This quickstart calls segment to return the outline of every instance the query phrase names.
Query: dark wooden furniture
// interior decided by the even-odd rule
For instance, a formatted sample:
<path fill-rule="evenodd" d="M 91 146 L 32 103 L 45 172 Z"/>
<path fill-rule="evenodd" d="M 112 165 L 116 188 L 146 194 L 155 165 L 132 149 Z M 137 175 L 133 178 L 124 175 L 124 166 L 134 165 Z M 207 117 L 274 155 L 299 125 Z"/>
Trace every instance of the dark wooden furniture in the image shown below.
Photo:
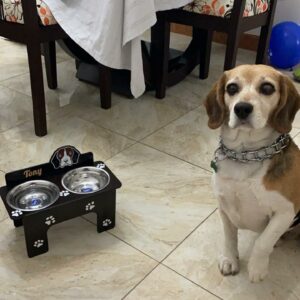
<path fill-rule="evenodd" d="M 208 77 L 211 49 L 213 33 L 215 31 L 224 32 L 228 34 L 226 49 L 224 71 L 235 67 L 237 52 L 240 38 L 243 33 L 252 29 L 261 27 L 256 59 L 256 64 L 265 64 L 267 59 L 267 53 L 276 6 L 278 0 L 270 0 L 269 8 L 266 12 L 252 16 L 247 17 L 243 17 L 246 0 L 235 0 L 230 18 L 227 18 L 190 12 L 182 9 L 176 9 L 157 13 L 158 21 L 152 29 L 152 54 L 153 76 L 156 83 L 156 98 L 165 98 L 166 86 L 171 85 L 173 80 L 170 70 L 169 57 L 170 29 L 170 23 L 175 23 L 193 26 L 193 38 L 189 47 L 190 52 L 186 59 L 190 62 L 190 67 L 183 70 L 184 74 L 175 74 L 178 76 L 185 76 L 191 71 L 191 67 L 200 63 L 200 71 L 199 78 L 204 79 Z"/>
<path fill-rule="evenodd" d="M 4 37 L 13 41 L 20 43 L 25 44 L 27 48 L 31 85 L 33 108 L 34 125 L 36 135 L 41 137 L 47 134 L 47 126 L 44 88 L 41 55 L 43 51 L 44 55 L 48 85 L 50 89 L 57 89 L 57 83 L 56 52 L 55 41 L 62 39 L 68 39 L 68 36 L 58 24 L 46 26 L 41 25 L 37 12 L 36 1 L 30 1 L 26 0 L 22 2 L 24 20 L 24 24 L 8 22 L 2 19 L 0 21 L 0 36 Z M 101 94 L 101 104 L 102 108 L 110 108 L 111 104 L 110 81 L 110 69 L 100 65 L 99 71 L 105 79 L 99 83 Z"/>

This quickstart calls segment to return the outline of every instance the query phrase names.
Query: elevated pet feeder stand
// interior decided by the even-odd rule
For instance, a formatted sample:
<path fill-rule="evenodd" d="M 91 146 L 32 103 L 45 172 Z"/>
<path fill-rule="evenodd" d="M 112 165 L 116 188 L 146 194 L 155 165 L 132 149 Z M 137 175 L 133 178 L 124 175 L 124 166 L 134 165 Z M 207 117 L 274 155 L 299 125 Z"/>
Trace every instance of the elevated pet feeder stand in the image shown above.
<path fill-rule="evenodd" d="M 48 245 L 47 231 L 52 226 L 70 219 L 93 212 L 97 214 L 97 230 L 99 233 L 113 228 L 115 224 L 116 200 L 116 189 L 121 188 L 121 183 L 117 178 L 104 163 L 100 161 L 94 162 L 92 153 L 81 154 L 77 149 L 71 146 L 65 146 L 56 150 L 52 156 L 50 162 L 45 164 L 35 166 L 6 174 L 6 185 L 0 189 L 0 194 L 8 214 L 13 221 L 16 227 L 24 226 L 25 237 L 28 256 L 31 257 L 47 252 L 49 248 Z M 15 187 L 32 180 L 41 180 L 48 181 L 55 184 L 60 190 L 59 197 L 55 203 L 45 208 L 32 211 L 28 211 L 12 208 L 7 202 L 9 192 Z M 69 171 L 82 167 L 94 167 L 105 172 L 109 177 L 109 182 L 104 188 L 94 192 L 83 193 L 79 194 L 68 191 L 62 184 L 62 178 Z M 67 155 L 68 159 L 64 160 Z M 35 198 L 33 201 L 38 202 Z"/>

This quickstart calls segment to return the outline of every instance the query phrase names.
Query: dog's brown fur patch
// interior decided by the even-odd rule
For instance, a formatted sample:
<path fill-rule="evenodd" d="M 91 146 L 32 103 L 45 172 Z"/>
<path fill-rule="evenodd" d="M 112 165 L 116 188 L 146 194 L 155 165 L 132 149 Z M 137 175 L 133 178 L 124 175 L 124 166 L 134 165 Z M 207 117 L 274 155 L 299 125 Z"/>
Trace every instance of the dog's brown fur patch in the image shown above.
<path fill-rule="evenodd" d="M 276 191 L 283 195 L 286 199 L 294 204 L 296 214 L 300 209 L 300 152 L 298 148 L 292 140 L 289 145 L 282 154 L 277 155 L 272 158 L 271 164 L 265 176 L 264 175 L 263 183 L 267 190 Z"/>

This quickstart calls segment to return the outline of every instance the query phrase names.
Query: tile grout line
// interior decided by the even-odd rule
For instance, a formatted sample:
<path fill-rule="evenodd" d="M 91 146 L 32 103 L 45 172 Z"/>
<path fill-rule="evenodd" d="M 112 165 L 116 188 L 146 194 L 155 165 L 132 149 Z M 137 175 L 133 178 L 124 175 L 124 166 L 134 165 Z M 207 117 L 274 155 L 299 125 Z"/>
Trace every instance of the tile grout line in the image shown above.
<path fill-rule="evenodd" d="M 123 242 L 124 243 L 137 251 L 158 263 L 160 263 L 159 260 L 156 259 L 152 257 L 148 254 L 139 249 L 122 239 L 109 231 L 104 231 L 108 234 Z M 96 226 L 97 226 L 97 225 L 88 219 L 87 219 L 83 216 L 81 216 L 81 218 L 93 225 Z"/>
<path fill-rule="evenodd" d="M 28 97 L 32 98 L 32 95 L 27 94 L 19 90 L 14 89 L 16 88 L 8 87 L 9 86 L 5 85 L 5 82 L 28 74 L 30 77 L 30 72 L 29 70 L 23 73 L 18 74 L 0 81 L 0 86 L 11 90 L 15 92 L 19 93 Z M 65 59 L 59 62 L 57 62 L 57 66 L 58 65 L 62 63 L 67 62 L 72 60 L 72 58 L 68 59 Z M 45 91 L 45 85 L 47 85 L 47 77 L 45 73 L 45 79 L 43 75 L 44 83 L 44 93 Z M 46 71 L 45 67 L 43 64 L 42 69 Z"/>
<path fill-rule="evenodd" d="M 30 119 L 26 120 L 22 122 L 21 123 L 14 126 L 8 128 L 4 130 L 2 130 L 1 129 L 0 134 L 3 134 L 10 130 L 14 129 L 18 127 L 20 127 L 26 123 L 31 121 L 29 120 Z M 32 120 L 33 122 L 33 119 Z"/>
<path fill-rule="evenodd" d="M 213 172 L 205 168 L 193 163 L 179 157 L 170 153 L 166 152 L 155 147 L 147 144 L 143 142 L 140 141 L 138 142 L 137 143 L 142 145 L 153 149 L 167 155 L 182 161 L 190 165 L 198 168 L 208 172 L 211 174 L 213 173 Z"/>
<path fill-rule="evenodd" d="M 33 117 L 32 117 L 25 120 L 21 122 L 21 123 L 14 126 L 12 126 L 4 130 L 0 130 L 0 134 L 2 134 L 10 130 L 14 129 L 18 127 L 20 127 L 24 124 L 28 122 L 30 122 L 33 124 L 33 128 L 34 126 Z M 21 95 L 31 98 L 33 97 L 31 96 L 26 94 L 20 91 L 18 91 L 10 87 L 5 86 L 0 83 L 0 87 L 3 87 Z M 50 111 L 46 112 L 46 116 L 48 116 L 51 114 L 55 114 L 60 108 L 64 108 L 63 107 L 59 107 L 55 109 Z M 56 118 L 52 120 L 59 120 L 70 115 L 72 113 L 70 112 L 68 113 L 66 113 L 66 115 L 60 117 L 56 119 Z M 45 103 L 46 107 L 47 107 L 47 102 L 46 105 Z"/>
<path fill-rule="evenodd" d="M 194 110 L 198 109 L 201 105 L 198 106 L 185 112 L 179 116 L 175 118 L 174 119 L 169 121 L 168 123 L 158 128 L 144 137 L 140 139 L 136 140 L 139 142 L 142 142 L 144 140 L 157 132 L 162 129 L 168 126 L 174 122 L 175 122 L 186 115 Z"/>
<path fill-rule="evenodd" d="M 135 139 L 131 137 L 127 136 L 124 134 L 117 132 L 102 125 L 96 124 L 93 122 L 89 120 L 87 120 L 83 118 L 80 116 L 74 116 L 76 117 L 95 126 L 106 130 L 112 133 L 126 138 L 127 139 L 128 139 L 132 141 L 136 143 L 134 144 L 138 143 L 138 140 Z"/>
<path fill-rule="evenodd" d="M 82 118 L 79 116 L 76 117 L 94 126 L 105 130 L 109 132 L 127 139 L 133 142 L 133 144 L 129 145 L 123 149 L 119 151 L 118 152 L 107 159 L 104 161 L 108 161 L 110 160 L 116 156 L 124 151 L 129 149 L 139 143 L 138 142 L 138 141 L 125 135 L 118 133 L 112 130 L 101 125 L 98 125 L 88 120 L 86 120 Z"/>
<path fill-rule="evenodd" d="M 197 225 L 183 240 L 170 251 L 170 252 L 159 262 L 163 264 L 166 259 L 176 250 L 193 234 L 197 229 L 213 215 L 218 209 L 219 208 L 215 208 L 212 212 Z"/>
<path fill-rule="evenodd" d="M 7 87 L 4 85 L 2 85 L 3 82 L 8 81 L 17 77 L 22 76 L 26 74 L 29 74 L 29 70 L 27 71 L 26 72 L 15 75 L 14 75 L 11 77 L 1 80 L 0 81 L 0 85 L 3 87 Z M 15 91 L 14 88 L 13 90 Z"/>
<path fill-rule="evenodd" d="M 31 117 L 14 126 L 12 126 L 4 130 L 0 130 L 0 134 L 2 134 L 10 130 L 20 127 L 26 123 L 32 122 L 31 123 L 33 126 L 33 131 L 34 129 L 34 122 L 33 117 Z M 61 108 L 59 108 L 46 112 L 46 117 L 50 115 L 48 114 L 52 114 L 58 111 Z M 53 120 L 59 120 L 65 117 L 67 117 L 72 113 L 70 112 L 69 112 L 64 115 L 60 117 L 56 118 L 51 119 Z M 7 87 L 4 88 L 10 89 L 10 90 L 18 93 L 24 96 L 29 97 L 31 97 L 23 93 Z M 0 83 L 0 87 L 4 87 L 1 85 Z M 37 137 L 37 136 L 35 137 L 40 138 L 42 137 Z M 47 135 L 49 134 L 48 132 Z M 47 124 L 48 126 L 48 123 Z"/>
<path fill-rule="evenodd" d="M 112 233 L 108 231 L 106 233 L 112 236 L 121 241 L 130 247 L 158 263 L 150 272 L 143 277 L 143 279 L 138 282 L 122 299 L 124 299 L 133 291 L 160 265 L 165 267 L 174 272 L 183 278 L 194 284 L 200 288 L 204 290 L 210 294 L 222 300 L 219 296 L 214 294 L 214 293 L 203 287 L 199 284 L 181 274 L 175 270 L 163 263 L 177 248 L 205 222 L 219 209 L 217 207 L 187 235 L 167 256 L 160 261 L 159 261 L 130 244 Z M 93 225 L 96 226 L 96 224 L 82 216 L 81 218 Z"/>
<path fill-rule="evenodd" d="M 93 122 L 89 120 L 87 120 L 79 116 L 77 117 L 92 124 L 110 131 L 111 132 L 120 135 L 129 139 L 136 142 L 140 142 L 153 134 L 167 126 L 176 121 L 187 114 L 197 109 L 202 105 L 200 104 L 193 108 L 189 110 L 188 110 L 179 116 L 169 121 L 169 122 L 162 126 L 156 129 L 152 132 L 141 138 L 139 138 L 137 139 L 124 134 L 120 133 L 116 131 L 106 127 L 102 125 L 98 125 Z"/>
<path fill-rule="evenodd" d="M 298 131 L 299 129 L 299 132 L 298 132 L 293 136 L 292 137 L 293 140 L 295 138 L 300 134 L 300 129 L 296 127 L 295 127 Z"/>
<path fill-rule="evenodd" d="M 163 264 L 163 263 L 179 246 L 192 234 L 212 215 L 219 209 L 217 208 L 215 208 L 211 213 L 198 224 L 195 228 L 174 247 L 162 260 L 158 260 L 148 254 L 137 248 L 128 242 L 124 240 L 116 235 L 108 231 L 105 231 L 109 234 L 114 237 L 123 242 L 132 248 L 151 259 L 159 263 Z M 83 216 L 81 216 L 81 218 L 93 225 L 96 226 L 98 226 L 90 220 L 86 218 Z"/>
<path fill-rule="evenodd" d="M 148 144 L 142 141 L 145 139 L 143 139 L 137 142 L 137 143 L 148 147 L 158 151 L 165 154 L 182 161 L 195 167 L 199 168 L 212 174 L 213 172 L 211 170 L 207 169 L 206 168 L 191 162 L 177 156 L 173 154 L 172 154 Z M 300 127 L 298 132 L 293 136 L 292 137 L 293 139 L 300 135 Z"/>
<path fill-rule="evenodd" d="M 202 169 L 208 172 L 213 173 L 212 171 L 201 166 L 188 161 L 173 154 L 172 154 L 148 144 L 142 141 L 145 139 L 149 136 L 150 136 L 156 132 L 156 131 L 146 137 L 138 141 L 138 143 L 143 144 L 141 145 L 147 146 L 158 151 L 173 157 L 178 159 L 191 165 Z M 300 135 L 300 128 L 295 127 L 292 129 L 296 129 L 299 130 L 296 134 L 292 136 L 293 139 L 299 135 Z M 193 109 L 196 110 L 197 108 Z M 161 129 L 164 128 L 163 126 Z M 167 126 L 166 124 L 165 128 Z"/>
<path fill-rule="evenodd" d="M 221 300 L 222 300 L 224 299 L 219 296 L 215 294 L 207 289 L 203 287 L 197 283 L 181 274 L 175 270 L 168 266 L 163 263 L 159 264 L 161 265 L 176 273 L 176 274 L 192 283 L 200 288 L 204 290 L 210 294 L 216 297 Z"/>
<path fill-rule="evenodd" d="M 103 128 L 113 133 L 117 134 L 135 142 L 139 142 L 145 139 L 160 130 L 174 122 L 183 117 L 187 114 L 197 109 L 202 105 L 200 104 L 195 107 L 188 110 L 182 114 L 160 127 L 155 130 L 147 135 L 139 139 L 136 139 L 110 129 L 102 125 L 98 125 L 91 121 L 78 116 L 77 117 L 98 127 Z M 27 95 L 27 94 L 13 88 L 4 85 L 1 83 L 17 77 L 22 76 L 26 74 L 29 74 L 29 72 L 24 72 L 26 73 L 19 74 L 7 79 L 0 81 L 0 86 L 1 86 L 10 90 L 18 93 L 21 95 L 28 97 L 32 97 L 32 95 Z M 0 133 L 1 133 L 19 126 L 31 120 L 28 119 L 20 124 L 7 129 L 1 132 Z M 60 109 L 60 107 L 58 107 L 58 108 L 52 111 L 47 113 L 47 115 L 50 113 L 54 113 Z M 57 63 L 59 64 L 70 60 L 72 59 L 67 59 Z M 167 154 L 169 153 L 164 153 Z"/>
<path fill-rule="evenodd" d="M 196 230 L 213 214 L 217 211 L 217 207 L 216 209 L 214 209 L 212 213 L 211 213 L 199 224 L 177 245 L 164 259 L 162 259 L 160 263 L 159 263 L 147 274 L 122 298 L 121 299 L 123 300 L 141 284 L 152 272 L 160 266 L 163 265 L 161 266 L 167 267 L 163 262 L 163 261 L 171 255 L 187 238 Z M 173 271 L 179 275 L 197 286 L 202 289 L 206 291 L 212 295 L 222 300 L 223 299 L 216 295 L 215 295 L 211 292 L 198 284 L 187 278 L 169 267 L 167 268 Z"/>
<path fill-rule="evenodd" d="M 34 130 L 34 122 L 33 118 L 32 118 L 25 120 L 21 122 L 21 123 L 14 126 L 8 128 L 4 130 L 0 131 L 0 134 L 3 134 L 10 130 L 12 130 L 16 128 L 21 127 L 26 123 L 30 123 L 29 122 L 33 125 L 33 132 Z M 52 121 L 57 120 L 59 120 L 65 117 L 67 117 L 71 115 L 71 112 L 69 112 L 64 115 L 60 117 L 56 118 L 52 118 Z M 46 117 L 50 115 L 49 114 L 55 113 L 59 108 L 50 112 L 46 112 Z M 39 138 L 43 138 L 44 137 L 39 137 L 34 134 L 35 137 L 41 139 Z M 12 91 L 14 91 L 26 96 L 26 95 L 14 90 Z M 52 134 L 48 132 L 46 136 L 50 134 Z M 0 85 L 1 87 L 1 83 Z M 48 123 L 47 124 L 48 126 Z"/>
<path fill-rule="evenodd" d="M 121 298 L 123 300 L 141 284 L 157 267 L 161 265 L 173 271 L 179 275 L 197 286 L 220 299 L 223 299 L 208 290 L 177 272 L 163 263 L 183 242 L 201 226 L 207 219 L 217 211 L 217 208 L 216 208 L 189 233 L 165 258 L 163 258 L 160 262 L 153 258 L 147 254 L 136 248 L 127 242 L 124 241 L 113 234 L 108 232 L 107 233 L 123 242 L 132 248 L 151 259 L 158 263 L 157 264 L 150 272 L 149 272 L 131 289 Z M 87 219 L 83 217 L 80 217 L 91 224 L 95 225 L 94 223 Z"/>
<path fill-rule="evenodd" d="M 134 285 L 134 287 L 129 290 L 121 299 L 122 300 L 123 300 L 128 296 L 148 277 L 154 270 L 158 268 L 159 265 L 160 267 L 160 263 L 158 263 L 155 267 L 142 278 L 138 283 Z"/>
<path fill-rule="evenodd" d="M 114 237 L 118 239 L 126 244 L 137 251 L 151 259 L 160 264 L 159 260 L 156 259 L 152 257 L 148 254 L 139 249 L 132 245 L 127 242 L 114 234 L 110 232 L 107 233 Z"/>
<path fill-rule="evenodd" d="M 84 119 L 79 116 L 76 117 L 80 119 L 91 124 L 96 127 L 104 129 L 112 133 L 123 137 L 135 143 L 126 147 L 112 156 L 107 159 L 107 160 L 111 160 L 112 158 L 133 146 L 137 145 L 135 144 L 140 144 L 147 147 L 151 148 L 164 154 L 172 157 L 182 161 L 190 165 L 198 168 L 207 172 L 212 173 L 212 171 L 193 163 L 183 159 L 175 155 L 169 153 L 147 144 L 141 141 L 147 138 L 147 135 L 146 137 L 139 140 L 136 140 L 123 134 L 116 132 L 115 131 L 92 122 Z M 27 120 L 15 126 L 11 127 L 5 130 L 0 132 L 1 133 L 5 133 L 5 132 L 15 128 L 19 127 L 28 122 L 30 122 L 33 120 Z M 172 120 L 171 122 L 148 135 L 149 136 L 153 134 L 157 131 L 163 128 L 173 122 Z M 58 118 L 57 120 L 63 119 L 63 118 L 68 116 L 71 115 L 71 112 L 67 114 Z M 52 113 L 56 111 L 60 109 L 59 108 L 54 111 L 50 111 Z M 47 115 L 50 113 L 48 111 Z M 296 135 L 300 134 L 300 131 L 299 133 Z M 178 119 L 181 118 L 180 116 Z"/>
<path fill-rule="evenodd" d="M 140 253 L 154 261 L 156 264 L 153 269 L 151 269 L 148 273 L 143 276 L 141 280 L 139 280 L 124 296 L 120 299 L 122 300 L 124 299 L 132 292 L 148 277 L 158 266 L 162 265 L 161 263 L 147 254 L 143 252 L 137 248 L 127 242 L 116 236 L 108 231 L 105 232 L 108 234 L 114 237 L 127 245 Z M 98 226 L 92 222 L 84 217 L 85 216 L 81 216 L 81 220 L 82 219 L 94 226 Z"/>
<path fill-rule="evenodd" d="M 216 208 L 201 222 L 175 247 L 165 258 L 161 260 L 160 264 L 175 272 L 176 273 L 187 280 L 193 283 L 202 289 L 206 291 L 216 297 L 222 300 L 218 295 L 216 295 L 207 289 L 203 287 L 199 284 L 181 274 L 164 263 L 167 258 L 172 254 L 176 251 L 175 250 L 179 248 L 194 232 L 204 223 L 219 209 L 217 208 Z"/>
<path fill-rule="evenodd" d="M 129 139 L 136 142 L 140 142 L 153 134 L 167 126 L 176 121 L 187 114 L 194 110 L 199 108 L 200 106 L 200 105 L 190 110 L 175 118 L 169 121 L 169 122 L 162 126 L 156 129 L 152 132 L 141 138 L 136 139 L 136 138 L 131 137 L 106 127 L 102 125 L 98 125 L 93 122 L 89 120 L 87 120 L 79 116 L 77 117 L 92 124 L 105 129 L 109 131 L 127 138 L 128 139 Z"/>
<path fill-rule="evenodd" d="M 110 157 L 106 159 L 105 158 L 105 162 L 110 160 L 124 151 L 129 149 L 130 148 L 134 146 L 139 143 L 136 141 L 132 140 L 130 141 L 134 142 L 133 144 L 129 145 L 123 149 L 119 151 Z M 2 134 L 9 130 L 11 130 L 15 128 L 19 127 L 24 124 L 28 122 L 30 122 L 30 120 L 27 120 L 16 126 L 10 128 L 2 132 L 0 132 L 0 134 Z M 59 120 L 65 117 L 70 115 L 72 113 L 69 113 L 65 115 L 54 120 Z M 89 122 L 89 123 L 94 125 L 95 126 L 99 128 L 105 129 L 105 130 L 107 129 L 102 127 Z M 6 171 L 2 170 L 0 170 L 1 171 L 5 174 L 7 173 Z M 79 118 L 84 121 L 86 120 Z M 115 134 L 117 133 L 112 132 Z M 46 134 L 49 135 L 49 134 L 50 133 Z M 41 137 L 36 137 L 39 138 Z M 123 137 L 125 137 L 124 135 Z"/>
<path fill-rule="evenodd" d="M 137 141 L 129 138 L 123 135 L 121 135 L 117 133 L 103 127 L 90 122 L 79 117 L 76 117 L 82 120 L 91 124 L 96 127 L 109 131 L 114 134 L 124 137 L 133 142 L 133 144 L 129 145 L 123 149 L 119 151 L 105 160 L 105 162 L 110 160 L 124 151 L 134 146 L 139 143 Z M 0 132 L 0 134 L 4 134 L 5 132 L 21 126 L 26 123 L 29 122 L 34 121 L 32 120 L 27 120 L 17 125 Z M 54 120 L 60 120 L 71 115 L 71 112 L 70 112 L 65 115 L 60 117 Z M 6 174 L 6 171 L 0 170 L 1 171 L 5 174 Z M 49 134 L 50 133 L 46 134 L 49 135 Z M 39 138 L 38 136 L 37 138 Z M 47 114 L 48 116 L 48 113 Z"/>
<path fill-rule="evenodd" d="M 202 105 L 200 105 L 185 113 L 177 118 L 173 120 L 161 127 L 152 132 L 144 137 L 140 139 L 135 139 L 124 134 L 120 133 L 101 125 L 98 125 L 94 123 L 89 120 L 84 119 L 79 116 L 77 117 L 89 123 L 100 128 L 102 128 L 109 131 L 110 132 L 126 138 L 136 143 L 124 149 L 108 159 L 110 159 L 116 155 L 133 146 L 137 144 L 141 144 L 142 145 L 153 149 L 167 155 L 180 160 L 193 166 L 208 172 L 212 174 L 212 171 L 193 163 L 176 156 L 176 155 L 171 154 L 157 148 L 153 146 L 147 144 L 142 141 L 146 139 L 146 138 L 154 134 L 158 131 L 169 125 L 189 113 L 199 108 Z"/>
<path fill-rule="evenodd" d="M 105 160 L 105 164 L 108 160 L 108 162 L 115 157 L 120 154 L 129 149 L 137 144 L 137 142 L 135 142 L 131 145 L 129 145 L 123 149 L 119 151 L 110 157 L 106 159 Z"/>

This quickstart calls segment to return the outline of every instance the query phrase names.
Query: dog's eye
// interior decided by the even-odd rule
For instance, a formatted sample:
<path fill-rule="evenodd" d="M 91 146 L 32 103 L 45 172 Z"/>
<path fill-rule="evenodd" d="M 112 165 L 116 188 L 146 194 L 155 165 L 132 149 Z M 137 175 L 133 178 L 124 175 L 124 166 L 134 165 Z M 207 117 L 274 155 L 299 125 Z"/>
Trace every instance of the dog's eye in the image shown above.
<path fill-rule="evenodd" d="M 265 95 L 270 95 L 274 93 L 275 91 L 275 87 L 270 83 L 263 83 L 260 87 L 260 93 L 261 93 Z"/>
<path fill-rule="evenodd" d="M 231 96 L 232 96 L 237 93 L 239 92 L 239 86 L 237 84 L 233 83 L 231 84 L 229 84 L 226 89 L 228 94 Z"/>

